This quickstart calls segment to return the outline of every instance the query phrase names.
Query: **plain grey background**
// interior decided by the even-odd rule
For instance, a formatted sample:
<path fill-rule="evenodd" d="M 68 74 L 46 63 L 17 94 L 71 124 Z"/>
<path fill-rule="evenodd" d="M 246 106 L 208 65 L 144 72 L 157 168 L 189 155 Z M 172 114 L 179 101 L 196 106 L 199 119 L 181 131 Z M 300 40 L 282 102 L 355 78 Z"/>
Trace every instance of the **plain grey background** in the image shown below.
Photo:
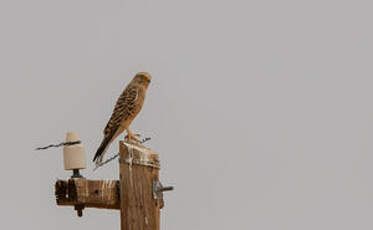
<path fill-rule="evenodd" d="M 373 199 L 372 168 L 373 158 L 372 59 L 372 5 L 370 1 L 319 0 L 313 1 L 268 1 L 146 0 L 61 0 L 0 0 L 0 50 L 1 156 L 0 229 L 120 229 L 119 213 L 115 211 L 86 210 L 81 220 L 71 208 L 63 208 L 55 206 L 54 187 L 55 178 L 67 178 L 71 173 L 63 171 L 61 149 L 38 152 L 32 151 L 35 147 L 64 140 L 66 131 L 74 130 L 79 132 L 87 152 L 88 169 L 82 173 L 89 178 L 118 179 L 118 166 L 115 162 L 93 173 L 92 157 L 102 138 L 102 132 L 118 96 L 137 71 L 148 71 L 154 76 L 143 111 L 133 124 L 133 130 L 154 138 L 147 145 L 160 153 L 162 162 L 161 178 L 164 184 L 176 186 L 176 191 L 166 194 L 166 205 L 162 212 L 162 229 L 194 230 L 203 229 L 307 230 L 322 229 L 373 229 Z M 110 154 L 117 153 L 117 140 L 109 150 Z"/>

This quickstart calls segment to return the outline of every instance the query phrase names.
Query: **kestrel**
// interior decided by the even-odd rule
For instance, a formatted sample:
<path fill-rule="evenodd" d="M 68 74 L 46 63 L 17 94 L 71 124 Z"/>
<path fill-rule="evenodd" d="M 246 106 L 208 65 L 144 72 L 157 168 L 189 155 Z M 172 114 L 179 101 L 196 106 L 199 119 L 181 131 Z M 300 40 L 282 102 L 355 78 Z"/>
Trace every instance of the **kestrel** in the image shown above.
<path fill-rule="evenodd" d="M 104 137 L 94 157 L 93 161 L 96 162 L 96 166 L 99 166 L 102 162 L 103 157 L 108 147 L 116 137 L 117 137 L 126 130 L 127 132 L 127 138 L 139 141 L 136 135 L 135 135 L 130 131 L 129 127 L 134 119 L 138 114 L 143 106 L 147 89 L 151 81 L 151 74 L 144 72 L 138 72 L 124 90 L 118 99 L 110 119 L 107 124 L 103 132 L 104 133 Z"/>

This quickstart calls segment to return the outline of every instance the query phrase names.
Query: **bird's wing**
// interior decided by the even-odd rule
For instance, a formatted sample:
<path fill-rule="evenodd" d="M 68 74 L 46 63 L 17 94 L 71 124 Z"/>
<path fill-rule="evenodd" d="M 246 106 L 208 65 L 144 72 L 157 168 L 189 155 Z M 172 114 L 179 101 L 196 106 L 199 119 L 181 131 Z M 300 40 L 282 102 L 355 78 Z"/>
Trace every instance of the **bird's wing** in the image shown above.
<path fill-rule="evenodd" d="M 139 94 L 139 90 L 137 86 L 129 85 L 123 92 L 118 99 L 110 119 L 106 126 L 104 130 L 104 138 L 95 155 L 93 161 L 95 161 L 98 166 L 101 162 L 105 152 L 107 148 L 116 134 L 123 120 L 127 119 L 134 111 L 135 104 Z"/>
<path fill-rule="evenodd" d="M 112 136 L 117 131 L 120 126 L 121 122 L 125 119 L 131 114 L 134 109 L 139 93 L 139 91 L 138 87 L 129 85 L 123 92 L 118 99 L 110 119 L 107 124 L 104 130 L 104 136 Z"/>

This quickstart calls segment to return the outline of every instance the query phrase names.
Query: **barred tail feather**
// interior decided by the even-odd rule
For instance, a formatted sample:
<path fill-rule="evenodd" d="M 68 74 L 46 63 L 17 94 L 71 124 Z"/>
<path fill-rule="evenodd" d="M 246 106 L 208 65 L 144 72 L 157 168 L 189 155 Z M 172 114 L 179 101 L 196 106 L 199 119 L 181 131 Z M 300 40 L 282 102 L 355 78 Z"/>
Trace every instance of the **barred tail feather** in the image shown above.
<path fill-rule="evenodd" d="M 106 150 L 109 145 L 111 140 L 111 136 L 108 136 L 104 138 L 99 147 L 93 159 L 93 162 L 95 162 L 96 160 L 96 164 L 102 163 L 100 161 L 102 160 L 104 153 L 105 155 Z"/>

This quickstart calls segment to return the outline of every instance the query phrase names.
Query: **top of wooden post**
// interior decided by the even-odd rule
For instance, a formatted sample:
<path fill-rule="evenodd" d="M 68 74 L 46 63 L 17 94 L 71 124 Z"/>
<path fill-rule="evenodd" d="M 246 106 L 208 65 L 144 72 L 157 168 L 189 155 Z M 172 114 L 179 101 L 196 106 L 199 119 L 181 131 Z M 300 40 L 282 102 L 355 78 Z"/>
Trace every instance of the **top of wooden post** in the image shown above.
<path fill-rule="evenodd" d="M 120 141 L 120 157 L 119 162 L 122 163 L 127 163 L 131 165 L 139 165 L 156 168 L 159 169 L 160 167 L 160 163 L 159 156 L 157 153 L 150 149 L 140 144 L 140 143 L 129 140 L 125 140 L 127 141 Z"/>

